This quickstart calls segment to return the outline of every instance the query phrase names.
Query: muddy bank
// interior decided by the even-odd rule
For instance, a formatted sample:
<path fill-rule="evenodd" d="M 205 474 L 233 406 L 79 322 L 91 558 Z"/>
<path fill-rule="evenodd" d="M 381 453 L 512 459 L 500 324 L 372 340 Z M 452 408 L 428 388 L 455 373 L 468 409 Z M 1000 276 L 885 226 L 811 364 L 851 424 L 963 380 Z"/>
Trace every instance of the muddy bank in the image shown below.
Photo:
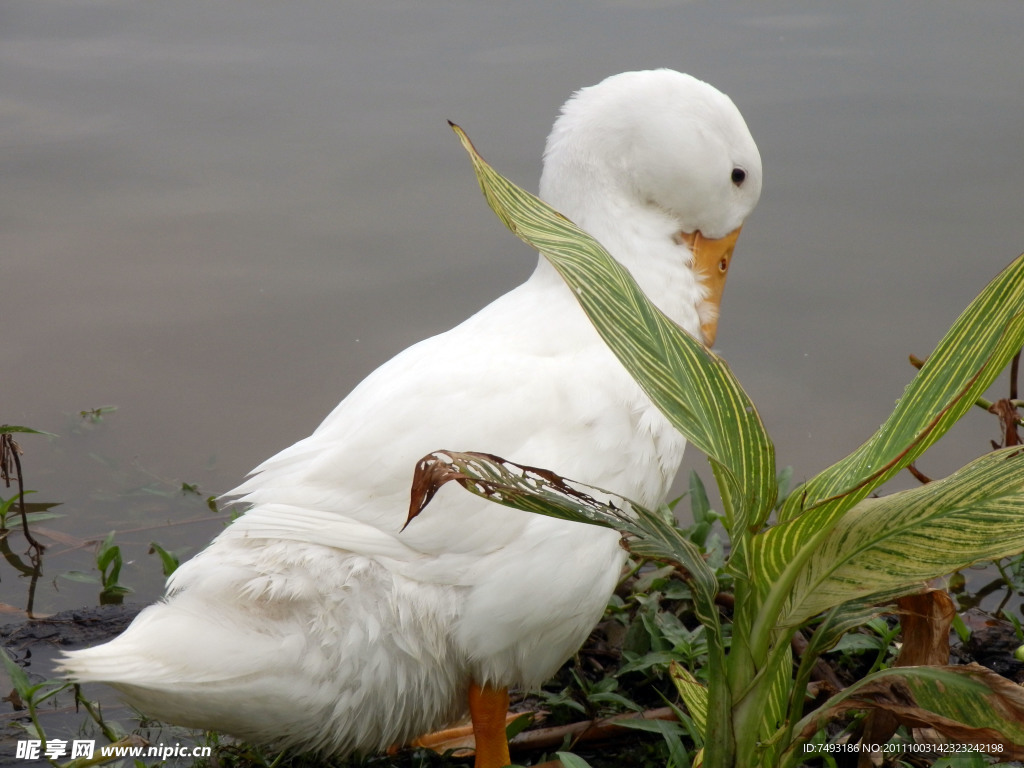
<path fill-rule="evenodd" d="M 46 645 L 65 650 L 101 643 L 120 634 L 145 606 L 137 604 L 86 607 L 59 612 L 42 619 L 25 619 L 0 626 L 0 643 L 17 657 L 35 646 Z"/>

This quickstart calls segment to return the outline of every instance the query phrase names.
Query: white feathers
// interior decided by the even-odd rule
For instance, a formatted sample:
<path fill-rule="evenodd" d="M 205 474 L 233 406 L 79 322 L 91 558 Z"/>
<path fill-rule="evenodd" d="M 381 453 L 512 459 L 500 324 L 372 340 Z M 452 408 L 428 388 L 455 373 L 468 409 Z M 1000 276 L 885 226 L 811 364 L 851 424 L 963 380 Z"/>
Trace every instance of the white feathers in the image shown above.
<path fill-rule="evenodd" d="M 580 645 L 603 611 L 625 557 L 614 532 L 500 508 L 449 486 L 405 529 L 413 467 L 424 454 L 440 449 L 485 451 L 618 492 L 650 506 L 663 499 L 685 444 L 602 343 L 562 280 L 542 259 L 531 279 L 449 332 L 414 345 L 372 374 L 346 398 L 312 435 L 265 462 L 234 492 L 253 507 L 171 578 L 167 599 L 145 610 L 122 636 L 104 646 L 68 654 L 65 666 L 75 680 L 109 682 L 147 714 L 176 723 L 220 730 L 260 742 L 339 752 L 375 750 L 441 726 L 463 713 L 469 682 L 537 686 Z M 668 70 L 621 74 L 576 94 L 565 106 L 548 142 L 541 191 L 548 201 L 597 237 L 632 273 L 659 306 L 696 336 L 705 292 L 691 270 L 692 256 L 673 236 L 684 230 L 719 236 L 742 224 L 759 195 L 761 169 L 756 147 L 732 102 L 703 82 Z M 746 173 L 742 185 L 730 179 L 736 166 Z"/>
<path fill-rule="evenodd" d="M 762 184 L 761 157 L 740 113 L 730 99 L 710 85 L 675 71 L 663 69 L 614 75 L 596 86 L 581 89 L 565 104 L 548 140 L 540 188 L 541 196 L 593 235 L 599 217 L 613 204 L 629 209 L 649 208 L 670 217 L 678 231 L 701 231 L 710 239 L 720 238 L 740 226 L 758 202 Z M 608 220 L 605 227 L 621 231 L 630 223 L 620 220 Z M 738 185 L 731 180 L 734 168 L 744 169 L 744 181 Z M 635 265 L 625 255 L 624 264 L 632 269 Z"/>

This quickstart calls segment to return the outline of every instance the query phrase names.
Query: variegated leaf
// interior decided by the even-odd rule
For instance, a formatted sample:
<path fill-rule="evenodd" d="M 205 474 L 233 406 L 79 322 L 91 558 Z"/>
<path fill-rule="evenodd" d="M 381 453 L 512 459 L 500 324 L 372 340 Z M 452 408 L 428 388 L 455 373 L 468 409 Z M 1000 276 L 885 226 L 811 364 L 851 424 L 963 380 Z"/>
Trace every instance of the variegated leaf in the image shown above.
<path fill-rule="evenodd" d="M 877 594 L 889 596 L 920 589 L 925 581 L 963 568 L 975 562 L 1001 558 L 1024 551 L 1024 455 L 1018 447 L 986 454 L 946 479 L 880 498 L 863 500 L 839 520 L 822 539 L 796 581 L 781 623 L 794 625 L 836 605 Z"/>

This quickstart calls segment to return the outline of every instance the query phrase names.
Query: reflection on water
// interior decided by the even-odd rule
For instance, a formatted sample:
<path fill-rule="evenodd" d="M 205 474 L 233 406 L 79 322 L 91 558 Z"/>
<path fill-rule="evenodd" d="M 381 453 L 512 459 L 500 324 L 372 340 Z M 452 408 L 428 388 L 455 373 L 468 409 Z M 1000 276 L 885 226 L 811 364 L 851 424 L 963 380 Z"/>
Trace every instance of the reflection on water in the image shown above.
<path fill-rule="evenodd" d="M 1023 20 L 1013 5 L 984 0 L 967 6 L 947 0 L 801 4 L 479 2 L 466 7 L 392 0 L 367 6 L 184 1 L 171 4 L 12 0 L 0 12 L 3 137 L 0 141 L 0 359 L 4 371 L 0 421 L 56 432 L 59 438 L 23 437 L 26 484 L 63 516 L 38 525 L 48 549 L 33 601 L 41 613 L 96 602 L 98 584 L 76 580 L 75 573 L 97 576 L 91 542 L 116 529 L 131 600 L 152 601 L 162 582 L 159 557 L 147 554 L 151 540 L 187 558 L 217 533 L 225 519 L 208 511 L 205 499 L 234 486 L 251 466 L 311 431 L 336 402 L 375 366 L 420 337 L 446 329 L 527 276 L 535 259 L 490 216 L 445 118 L 458 119 L 495 167 L 532 189 L 546 131 L 570 91 L 626 69 L 666 65 L 702 76 L 734 97 L 760 146 L 766 178 L 763 200 L 744 232 L 723 307 L 718 344 L 764 416 L 782 464 L 803 478 L 855 448 L 888 412 L 912 374 L 906 355 L 924 355 L 976 292 L 1023 248 L 1024 90 L 1017 51 Z M 973 415 L 919 466 L 941 477 L 983 451 L 998 432 L 985 416 Z M 0 602 L 23 611 L 30 579 L 9 557 L 0 576 Z M 78 413 L 108 403 L 118 407 L 93 424 Z"/>

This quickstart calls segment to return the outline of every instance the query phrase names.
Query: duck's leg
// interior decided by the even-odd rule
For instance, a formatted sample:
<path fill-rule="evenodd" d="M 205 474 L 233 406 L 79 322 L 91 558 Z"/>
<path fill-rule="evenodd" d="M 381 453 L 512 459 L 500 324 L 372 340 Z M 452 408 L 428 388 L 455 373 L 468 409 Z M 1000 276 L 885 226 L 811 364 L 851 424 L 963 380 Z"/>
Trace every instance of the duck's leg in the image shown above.
<path fill-rule="evenodd" d="M 508 743 L 505 728 L 509 702 L 508 688 L 496 688 L 488 685 L 480 686 L 472 682 L 469 691 L 469 701 L 476 747 L 474 768 L 503 768 L 511 763 Z"/>

